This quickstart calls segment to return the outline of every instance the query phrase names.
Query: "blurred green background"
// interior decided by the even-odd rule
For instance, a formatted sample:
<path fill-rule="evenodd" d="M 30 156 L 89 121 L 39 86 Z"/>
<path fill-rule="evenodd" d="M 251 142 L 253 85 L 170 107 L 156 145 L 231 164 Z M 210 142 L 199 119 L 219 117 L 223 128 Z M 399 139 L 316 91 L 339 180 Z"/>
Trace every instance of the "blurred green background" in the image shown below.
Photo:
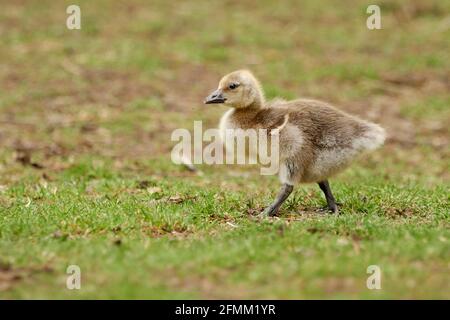
<path fill-rule="evenodd" d="M 449 244 L 450 2 L 438 1 L 181 1 L 0 1 L 0 298 L 449 298 Z M 203 98 L 216 86 L 221 76 L 239 68 L 250 68 L 261 81 L 268 98 L 310 97 L 331 102 L 342 109 L 381 124 L 390 134 L 385 146 L 330 182 L 339 202 L 343 203 L 340 217 L 317 213 L 324 200 L 316 186 L 300 186 L 276 219 L 261 221 L 253 217 L 277 194 L 277 177 L 261 177 L 256 167 L 202 166 L 203 176 L 186 171 L 170 162 L 171 132 L 177 128 L 193 129 L 193 120 L 204 120 L 204 127 L 215 127 L 225 107 L 202 105 Z M 66 290 L 66 267 L 72 263 L 81 266 L 82 290 Z M 382 267 L 382 290 L 366 289 L 366 268 L 373 263 Z M 376 3 L 381 7 L 382 30 L 367 30 L 367 5 Z M 73 3 L 81 7 L 81 30 L 66 29 L 66 8 Z"/>

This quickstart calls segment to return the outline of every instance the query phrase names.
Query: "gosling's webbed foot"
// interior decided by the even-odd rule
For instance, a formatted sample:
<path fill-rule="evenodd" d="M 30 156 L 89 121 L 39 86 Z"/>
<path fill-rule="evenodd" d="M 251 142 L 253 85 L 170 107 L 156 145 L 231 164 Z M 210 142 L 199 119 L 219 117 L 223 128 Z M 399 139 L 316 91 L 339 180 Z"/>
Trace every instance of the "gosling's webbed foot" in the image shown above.
<path fill-rule="evenodd" d="M 288 184 L 283 184 L 275 201 L 260 214 L 261 217 L 271 217 L 276 215 L 277 214 L 280 207 L 283 203 L 286 200 L 293 190 L 293 186 Z"/>
<path fill-rule="evenodd" d="M 329 211 L 334 214 L 339 214 L 339 209 L 337 205 L 333 205 L 335 206 L 328 207 Z"/>
<path fill-rule="evenodd" d="M 275 216 L 278 212 L 279 207 L 268 206 L 260 215 L 263 217 L 270 217 Z"/>
<path fill-rule="evenodd" d="M 337 206 L 331 207 L 327 205 L 328 206 L 325 206 L 321 208 L 320 207 L 320 211 L 324 213 L 335 214 L 339 214 L 339 208 Z"/>

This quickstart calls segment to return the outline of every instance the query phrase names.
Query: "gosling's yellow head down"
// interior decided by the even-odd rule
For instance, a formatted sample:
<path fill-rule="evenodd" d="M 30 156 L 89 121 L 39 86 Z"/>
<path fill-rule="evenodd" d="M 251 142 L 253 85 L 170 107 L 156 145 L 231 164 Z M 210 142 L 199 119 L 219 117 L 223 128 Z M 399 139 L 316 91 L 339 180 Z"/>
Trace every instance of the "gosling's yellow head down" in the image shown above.
<path fill-rule="evenodd" d="M 220 81 L 217 89 L 208 96 L 205 101 L 205 104 L 223 104 L 235 108 L 261 108 L 264 103 L 264 95 L 260 83 L 249 70 L 237 70 L 223 77 Z"/>

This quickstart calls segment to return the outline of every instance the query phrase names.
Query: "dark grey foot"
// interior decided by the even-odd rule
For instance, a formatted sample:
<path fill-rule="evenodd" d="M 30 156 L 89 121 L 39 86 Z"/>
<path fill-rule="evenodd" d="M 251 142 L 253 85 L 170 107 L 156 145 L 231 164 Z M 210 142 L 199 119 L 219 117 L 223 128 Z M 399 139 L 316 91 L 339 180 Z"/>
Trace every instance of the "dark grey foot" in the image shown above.
<path fill-rule="evenodd" d="M 283 184 L 276 199 L 270 206 L 265 209 L 261 215 L 264 216 L 273 216 L 277 214 L 279 209 L 283 203 L 289 196 L 292 192 L 293 190 L 293 186 L 288 184 Z"/>
<path fill-rule="evenodd" d="M 325 196 L 327 202 L 327 206 L 326 208 L 333 213 L 338 213 L 339 211 L 337 206 L 336 201 L 331 191 L 330 185 L 329 184 L 327 180 L 323 181 L 318 183 Z"/>
<path fill-rule="evenodd" d="M 268 217 L 275 216 L 278 212 L 279 208 L 278 207 L 274 207 L 270 206 L 268 207 L 262 212 L 261 216 L 270 216 Z"/>
<path fill-rule="evenodd" d="M 337 206 L 333 207 L 330 208 L 329 206 L 325 206 L 321 208 L 320 207 L 320 211 L 322 211 L 324 213 L 337 213 L 335 214 L 339 213 L 339 208 Z"/>

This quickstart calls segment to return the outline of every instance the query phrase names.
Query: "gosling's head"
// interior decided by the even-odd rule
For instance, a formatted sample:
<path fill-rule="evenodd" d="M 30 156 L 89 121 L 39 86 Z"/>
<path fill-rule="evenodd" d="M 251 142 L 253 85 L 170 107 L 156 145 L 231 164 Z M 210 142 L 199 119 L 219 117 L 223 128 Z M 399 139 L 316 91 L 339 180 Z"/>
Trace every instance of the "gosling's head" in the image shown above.
<path fill-rule="evenodd" d="M 264 95 L 258 80 L 253 75 L 249 70 L 237 70 L 225 76 L 220 80 L 218 88 L 207 97 L 204 104 L 224 104 L 234 108 L 246 108 L 250 107 L 255 108 L 262 108 L 264 101 Z"/>

